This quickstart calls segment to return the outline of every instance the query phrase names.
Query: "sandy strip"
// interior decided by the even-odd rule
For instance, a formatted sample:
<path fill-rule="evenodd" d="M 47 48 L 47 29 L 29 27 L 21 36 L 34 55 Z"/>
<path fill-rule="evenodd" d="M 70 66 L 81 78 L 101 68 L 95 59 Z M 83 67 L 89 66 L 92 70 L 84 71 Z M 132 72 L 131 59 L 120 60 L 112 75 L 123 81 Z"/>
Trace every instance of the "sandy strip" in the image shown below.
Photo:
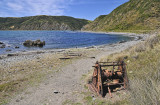
<path fill-rule="evenodd" d="M 69 49 L 63 49 L 56 51 L 54 50 L 42 51 L 37 54 L 37 51 L 31 52 L 25 52 L 21 53 L 16 56 L 9 57 L 6 55 L 1 56 L 0 64 L 4 66 L 5 66 L 9 63 L 10 65 L 14 65 L 14 62 L 18 61 L 20 62 L 25 60 L 29 60 L 31 61 L 37 58 L 38 57 L 47 56 L 56 54 L 60 54 L 71 51 L 79 52 L 83 55 L 86 55 L 78 58 L 79 59 L 74 60 L 69 64 L 63 67 L 59 68 L 56 69 L 59 71 L 48 75 L 46 80 L 43 82 L 38 85 L 40 86 L 35 87 L 31 87 L 27 89 L 12 99 L 9 105 L 56 105 L 60 105 L 67 100 L 70 100 L 74 102 L 80 102 L 84 104 L 86 104 L 81 101 L 83 100 L 83 96 L 81 93 L 87 89 L 84 89 L 85 82 L 81 79 L 82 75 L 86 75 L 91 69 L 92 71 L 92 67 L 96 61 L 103 57 L 113 53 L 120 52 L 140 42 L 145 40 L 148 36 L 149 35 L 143 35 L 131 34 L 135 37 L 141 36 L 143 38 L 139 40 L 135 39 L 135 40 L 123 43 L 119 43 L 110 45 L 107 45 L 97 46 L 93 48 L 89 48 Z M 55 92 L 59 92 L 57 94 L 53 93 Z M 128 35 L 132 35 L 130 34 L 125 34 Z"/>

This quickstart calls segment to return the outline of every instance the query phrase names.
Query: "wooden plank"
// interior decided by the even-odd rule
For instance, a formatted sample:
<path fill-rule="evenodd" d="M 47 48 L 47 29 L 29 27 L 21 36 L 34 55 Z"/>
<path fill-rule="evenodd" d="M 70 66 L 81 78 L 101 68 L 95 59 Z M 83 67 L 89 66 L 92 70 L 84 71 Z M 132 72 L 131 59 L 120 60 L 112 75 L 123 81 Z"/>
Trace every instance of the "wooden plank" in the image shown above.
<path fill-rule="evenodd" d="M 70 59 L 72 58 L 58 58 L 61 60 L 65 60 Z"/>
<path fill-rule="evenodd" d="M 101 63 L 119 63 L 117 62 L 98 62 Z"/>

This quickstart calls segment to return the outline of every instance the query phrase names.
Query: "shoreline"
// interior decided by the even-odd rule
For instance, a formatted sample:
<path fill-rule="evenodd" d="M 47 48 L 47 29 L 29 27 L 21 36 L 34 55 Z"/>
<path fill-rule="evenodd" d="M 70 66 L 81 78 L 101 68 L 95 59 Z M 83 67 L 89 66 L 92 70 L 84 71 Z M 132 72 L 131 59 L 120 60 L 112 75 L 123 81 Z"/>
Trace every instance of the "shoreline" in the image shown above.
<path fill-rule="evenodd" d="M 122 35 L 133 36 L 131 35 L 135 36 L 137 36 L 141 35 L 139 36 L 144 35 L 149 35 L 147 34 L 140 34 L 127 32 L 110 32 L 96 31 L 76 31 L 79 32 L 94 33 L 100 33 L 105 34 L 109 34 L 113 35 L 112 34 Z"/>
<path fill-rule="evenodd" d="M 110 34 L 110 35 L 114 34 L 115 36 L 115 34 L 119 35 L 126 36 L 134 38 L 134 39 L 128 41 L 122 42 L 119 41 L 118 43 L 109 44 L 97 45 L 85 47 L 71 48 L 67 48 L 47 49 L 30 50 L 18 51 L 12 53 L 6 52 L 6 54 L 0 54 L 0 59 L 2 59 L 14 56 L 28 55 L 37 54 L 47 53 L 51 53 L 56 52 L 54 53 L 59 52 L 63 52 L 67 50 L 78 49 L 87 49 L 94 48 L 98 49 L 99 48 L 103 48 L 115 45 L 122 43 L 124 43 L 132 41 L 145 40 L 147 37 L 148 39 L 149 34 L 141 34 L 129 33 L 113 32 L 101 32 L 85 31 L 76 31 L 78 32 L 82 32 L 97 33 Z"/>

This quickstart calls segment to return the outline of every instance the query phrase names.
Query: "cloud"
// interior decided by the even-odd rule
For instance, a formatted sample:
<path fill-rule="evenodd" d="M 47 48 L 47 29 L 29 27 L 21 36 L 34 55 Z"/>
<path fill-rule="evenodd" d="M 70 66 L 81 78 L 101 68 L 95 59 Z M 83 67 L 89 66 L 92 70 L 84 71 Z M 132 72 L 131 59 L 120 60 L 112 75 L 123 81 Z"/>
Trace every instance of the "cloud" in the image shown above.
<path fill-rule="evenodd" d="M 73 0 L 1 0 L 0 3 L 0 16 L 1 16 L 5 15 L 4 16 L 8 15 L 8 17 L 12 16 L 16 17 L 14 16 L 24 16 L 25 14 L 25 16 L 42 15 L 64 15 L 64 11 L 68 9 L 68 7 Z"/>
<path fill-rule="evenodd" d="M 20 5 L 13 3 L 9 3 L 11 2 L 7 3 L 8 7 L 14 10 L 21 10 L 23 7 Z"/>

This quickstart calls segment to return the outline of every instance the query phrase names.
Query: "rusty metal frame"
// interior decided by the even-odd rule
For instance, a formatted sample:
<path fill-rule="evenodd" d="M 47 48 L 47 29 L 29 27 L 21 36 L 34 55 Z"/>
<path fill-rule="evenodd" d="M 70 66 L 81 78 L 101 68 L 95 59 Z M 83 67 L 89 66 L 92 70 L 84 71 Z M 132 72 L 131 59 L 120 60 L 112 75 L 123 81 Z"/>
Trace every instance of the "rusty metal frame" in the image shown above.
<path fill-rule="evenodd" d="M 110 95 L 111 98 L 112 96 L 110 86 L 116 85 L 120 85 L 124 87 L 124 89 L 128 89 L 129 88 L 128 83 L 129 85 L 128 80 L 126 67 L 126 63 L 125 65 L 124 61 L 114 62 L 99 62 L 97 61 L 94 67 L 94 73 L 93 71 L 92 81 L 90 85 L 91 89 L 92 90 L 98 94 L 99 95 L 103 97 L 104 97 L 104 88 L 105 90 L 104 86 L 107 86 L 108 91 Z M 119 83 L 109 84 L 111 83 L 104 84 L 103 77 L 104 79 L 104 75 L 103 72 L 102 67 L 107 67 L 109 66 L 113 66 L 113 70 L 111 72 L 112 74 L 116 72 L 114 72 L 115 66 L 118 66 L 118 70 L 122 73 L 123 80 L 122 84 L 121 82 Z"/>

